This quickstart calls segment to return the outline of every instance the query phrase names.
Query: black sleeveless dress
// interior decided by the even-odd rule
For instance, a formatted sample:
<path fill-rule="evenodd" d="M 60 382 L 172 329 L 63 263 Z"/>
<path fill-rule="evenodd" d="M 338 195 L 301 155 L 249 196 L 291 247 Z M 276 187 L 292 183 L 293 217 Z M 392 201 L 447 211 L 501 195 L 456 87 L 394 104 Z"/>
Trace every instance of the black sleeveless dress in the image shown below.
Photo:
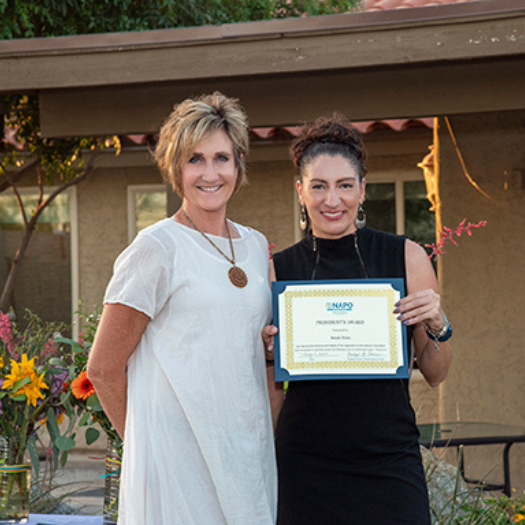
<path fill-rule="evenodd" d="M 410 401 L 407 380 L 393 379 L 373 380 L 339 380 L 291 381 L 277 426 L 276 445 L 279 474 L 279 500 L 278 525 L 430 525 L 428 495 L 418 442 L 419 435 Z M 314 239 L 310 236 L 273 257 L 278 280 L 310 280 L 313 276 L 317 280 L 363 278 L 365 273 L 354 244 L 355 233 L 336 240 Z M 357 233 L 359 250 L 369 278 L 405 277 L 405 238 L 367 228 Z"/>

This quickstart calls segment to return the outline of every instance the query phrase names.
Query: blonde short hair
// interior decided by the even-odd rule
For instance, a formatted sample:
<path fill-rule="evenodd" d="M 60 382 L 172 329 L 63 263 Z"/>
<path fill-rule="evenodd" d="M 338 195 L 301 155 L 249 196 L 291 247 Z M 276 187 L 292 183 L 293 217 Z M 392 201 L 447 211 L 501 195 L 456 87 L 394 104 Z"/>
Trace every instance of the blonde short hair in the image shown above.
<path fill-rule="evenodd" d="M 212 94 L 188 99 L 176 105 L 160 129 L 159 139 L 154 151 L 154 156 L 162 176 L 165 181 L 170 183 L 175 191 L 183 197 L 183 192 L 181 176 L 183 166 L 189 161 L 193 154 L 196 144 L 209 134 L 219 130 L 224 130 L 232 142 L 235 161 L 238 171 L 235 187 L 235 192 L 247 183 L 245 158 L 249 150 L 249 128 L 246 114 L 237 99 L 227 97 L 218 91 Z"/>

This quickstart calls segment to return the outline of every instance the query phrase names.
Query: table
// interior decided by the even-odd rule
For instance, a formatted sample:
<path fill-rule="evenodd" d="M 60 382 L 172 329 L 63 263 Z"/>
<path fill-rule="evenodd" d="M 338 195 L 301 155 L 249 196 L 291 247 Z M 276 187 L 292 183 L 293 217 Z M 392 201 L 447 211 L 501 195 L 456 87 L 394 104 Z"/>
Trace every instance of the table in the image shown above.
<path fill-rule="evenodd" d="M 504 494 L 510 497 L 511 491 L 509 460 L 509 450 L 514 443 L 525 442 L 525 428 L 521 427 L 493 423 L 473 422 L 443 422 L 445 423 L 422 424 L 418 426 L 420 433 L 420 444 L 428 448 L 454 446 L 460 451 L 465 446 L 504 444 L 503 457 L 504 483 L 498 484 L 489 484 L 479 480 L 467 478 L 465 474 L 465 467 L 463 454 L 459 451 L 459 466 L 461 475 L 466 482 L 478 484 L 485 490 L 502 490 Z"/>
<path fill-rule="evenodd" d="M 91 516 L 69 515 L 38 514 L 37 514 L 30 514 L 29 519 L 26 523 L 26 525 L 103 525 L 103 516 Z"/>

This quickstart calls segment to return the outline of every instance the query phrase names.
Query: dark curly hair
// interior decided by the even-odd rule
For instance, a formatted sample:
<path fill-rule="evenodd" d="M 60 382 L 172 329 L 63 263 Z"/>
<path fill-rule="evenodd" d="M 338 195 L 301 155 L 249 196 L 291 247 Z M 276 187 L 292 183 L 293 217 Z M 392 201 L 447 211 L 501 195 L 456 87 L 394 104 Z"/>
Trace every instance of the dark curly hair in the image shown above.
<path fill-rule="evenodd" d="M 291 144 L 290 153 L 294 165 L 300 169 L 301 179 L 310 163 L 320 155 L 328 155 L 333 156 L 340 155 L 349 161 L 357 170 L 361 181 L 367 172 L 366 165 L 366 152 L 361 133 L 358 129 L 354 127 L 348 119 L 339 113 L 334 113 L 331 118 L 320 117 L 312 123 L 307 123 L 300 128 L 298 138 Z"/>

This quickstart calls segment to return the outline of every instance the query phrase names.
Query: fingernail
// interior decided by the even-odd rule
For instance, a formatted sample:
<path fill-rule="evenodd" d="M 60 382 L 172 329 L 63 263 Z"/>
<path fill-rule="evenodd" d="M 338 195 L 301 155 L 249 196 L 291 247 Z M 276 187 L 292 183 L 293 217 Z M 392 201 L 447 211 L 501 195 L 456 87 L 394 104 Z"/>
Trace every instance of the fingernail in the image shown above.
<path fill-rule="evenodd" d="M 400 304 L 399 300 L 398 302 L 396 302 L 394 306 L 398 307 Z"/>
<path fill-rule="evenodd" d="M 410 325 L 411 321 L 409 320 L 404 320 L 402 321 L 404 325 Z"/>
<path fill-rule="evenodd" d="M 403 320 L 403 314 L 401 314 L 396 318 L 401 321 Z"/>
<path fill-rule="evenodd" d="M 399 308 L 396 307 L 393 312 L 395 314 L 399 313 L 400 309 L 399 311 Z"/>

